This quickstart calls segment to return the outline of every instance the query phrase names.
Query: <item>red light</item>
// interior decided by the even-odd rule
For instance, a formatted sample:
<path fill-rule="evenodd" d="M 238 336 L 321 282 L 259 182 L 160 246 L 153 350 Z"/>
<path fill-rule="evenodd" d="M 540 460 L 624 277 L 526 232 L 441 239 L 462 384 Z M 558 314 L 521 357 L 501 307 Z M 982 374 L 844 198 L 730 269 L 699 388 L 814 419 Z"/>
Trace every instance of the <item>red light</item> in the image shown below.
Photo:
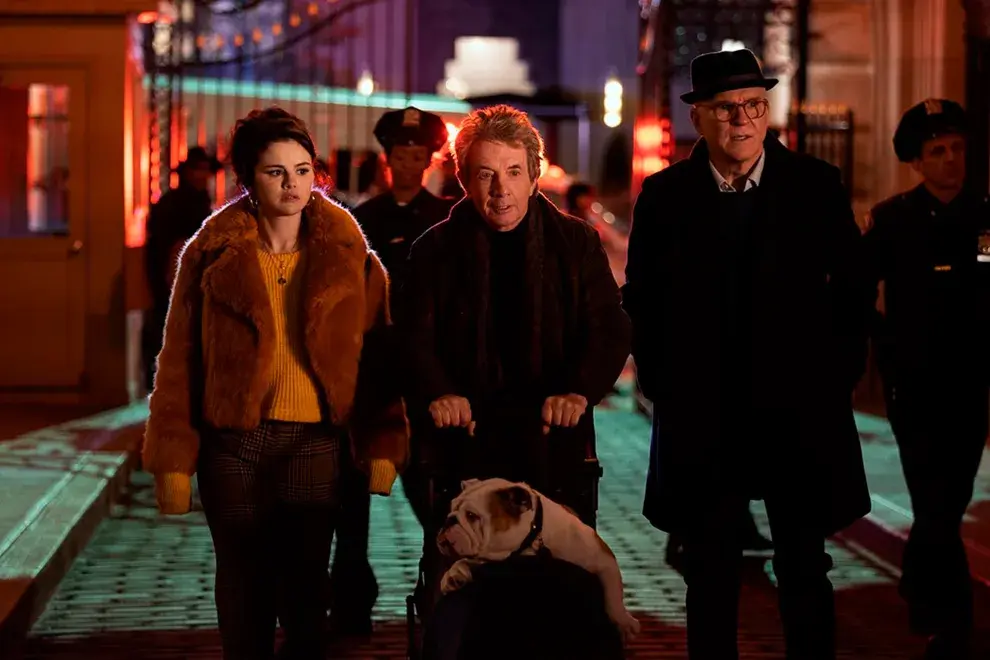
<path fill-rule="evenodd" d="M 154 11 L 145 11 L 138 14 L 137 18 L 137 22 L 141 24 L 151 24 L 155 23 L 158 19 L 158 12 Z"/>

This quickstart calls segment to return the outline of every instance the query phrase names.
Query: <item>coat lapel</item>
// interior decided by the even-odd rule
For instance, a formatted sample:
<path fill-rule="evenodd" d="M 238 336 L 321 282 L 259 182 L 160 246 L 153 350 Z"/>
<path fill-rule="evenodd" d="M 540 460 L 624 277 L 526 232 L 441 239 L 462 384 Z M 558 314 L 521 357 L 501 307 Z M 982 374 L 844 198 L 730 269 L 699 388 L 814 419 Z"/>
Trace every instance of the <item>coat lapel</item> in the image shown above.
<path fill-rule="evenodd" d="M 545 234 L 546 230 L 545 215 L 551 211 L 547 206 L 551 203 L 540 193 L 530 199 L 530 215 L 525 244 L 525 279 L 528 295 L 526 299 L 526 321 L 530 329 L 529 364 L 530 375 L 535 379 L 541 377 L 543 360 L 542 343 L 543 333 L 542 328 L 544 312 L 544 287 L 549 284 L 545 268 L 547 255 Z"/>
<path fill-rule="evenodd" d="M 349 415 L 356 390 L 358 369 L 365 331 L 366 307 L 365 285 L 366 279 L 365 261 L 368 257 L 368 246 L 355 220 L 344 210 L 318 194 L 307 210 L 307 238 L 308 264 L 305 286 L 305 344 L 312 367 L 327 395 L 334 421 L 339 422 Z"/>
<path fill-rule="evenodd" d="M 249 209 L 246 198 L 232 202 L 206 221 L 201 232 L 206 232 L 204 251 L 214 254 L 214 258 L 203 272 L 203 288 L 213 302 L 220 304 L 250 322 L 258 334 L 258 351 L 263 354 L 272 349 L 274 338 L 274 319 L 257 256 L 258 233 L 257 224 Z"/>

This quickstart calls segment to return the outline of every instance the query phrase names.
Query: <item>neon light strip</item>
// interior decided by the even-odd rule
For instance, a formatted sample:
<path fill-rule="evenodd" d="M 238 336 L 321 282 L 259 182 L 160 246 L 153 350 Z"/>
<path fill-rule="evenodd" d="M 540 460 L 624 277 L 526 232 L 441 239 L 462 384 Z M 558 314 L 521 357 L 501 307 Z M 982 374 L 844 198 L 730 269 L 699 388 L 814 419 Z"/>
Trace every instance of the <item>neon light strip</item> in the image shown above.
<path fill-rule="evenodd" d="M 262 98 L 275 101 L 329 104 L 359 107 L 369 107 L 387 109 L 402 109 L 410 105 L 429 112 L 468 113 L 472 107 L 466 102 L 425 94 L 414 94 L 408 100 L 404 93 L 392 92 L 373 93 L 369 96 L 364 96 L 351 89 L 281 83 L 239 81 L 227 79 L 182 77 L 182 94 L 199 94 L 246 98 Z M 167 84 L 167 78 L 159 75 L 157 85 L 164 88 Z M 144 84 L 147 88 L 151 82 L 151 76 L 145 76 Z"/>

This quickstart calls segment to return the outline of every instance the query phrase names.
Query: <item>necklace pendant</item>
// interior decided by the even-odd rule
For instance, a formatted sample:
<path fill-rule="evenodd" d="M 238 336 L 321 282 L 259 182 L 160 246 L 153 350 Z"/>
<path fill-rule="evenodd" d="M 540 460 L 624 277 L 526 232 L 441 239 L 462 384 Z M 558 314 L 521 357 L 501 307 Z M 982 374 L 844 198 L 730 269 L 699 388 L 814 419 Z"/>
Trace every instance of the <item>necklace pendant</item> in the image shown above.
<path fill-rule="evenodd" d="M 279 285 L 283 285 L 284 286 L 287 282 L 286 278 L 284 276 L 280 276 L 277 281 Z"/>

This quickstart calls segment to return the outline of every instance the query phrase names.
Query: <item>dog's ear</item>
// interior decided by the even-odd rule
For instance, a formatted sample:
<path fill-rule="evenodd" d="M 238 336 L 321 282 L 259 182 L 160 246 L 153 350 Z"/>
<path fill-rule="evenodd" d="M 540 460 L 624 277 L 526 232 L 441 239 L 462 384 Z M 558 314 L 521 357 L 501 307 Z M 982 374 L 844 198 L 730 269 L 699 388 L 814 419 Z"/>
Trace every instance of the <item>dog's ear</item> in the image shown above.
<path fill-rule="evenodd" d="M 517 518 L 527 511 L 533 509 L 533 499 L 530 491 L 522 486 L 515 485 L 510 487 L 498 490 L 496 494 L 504 510 L 509 514 Z"/>
<path fill-rule="evenodd" d="M 469 479 L 461 481 L 461 485 L 462 491 L 466 490 L 470 487 L 480 482 L 480 479 Z"/>

